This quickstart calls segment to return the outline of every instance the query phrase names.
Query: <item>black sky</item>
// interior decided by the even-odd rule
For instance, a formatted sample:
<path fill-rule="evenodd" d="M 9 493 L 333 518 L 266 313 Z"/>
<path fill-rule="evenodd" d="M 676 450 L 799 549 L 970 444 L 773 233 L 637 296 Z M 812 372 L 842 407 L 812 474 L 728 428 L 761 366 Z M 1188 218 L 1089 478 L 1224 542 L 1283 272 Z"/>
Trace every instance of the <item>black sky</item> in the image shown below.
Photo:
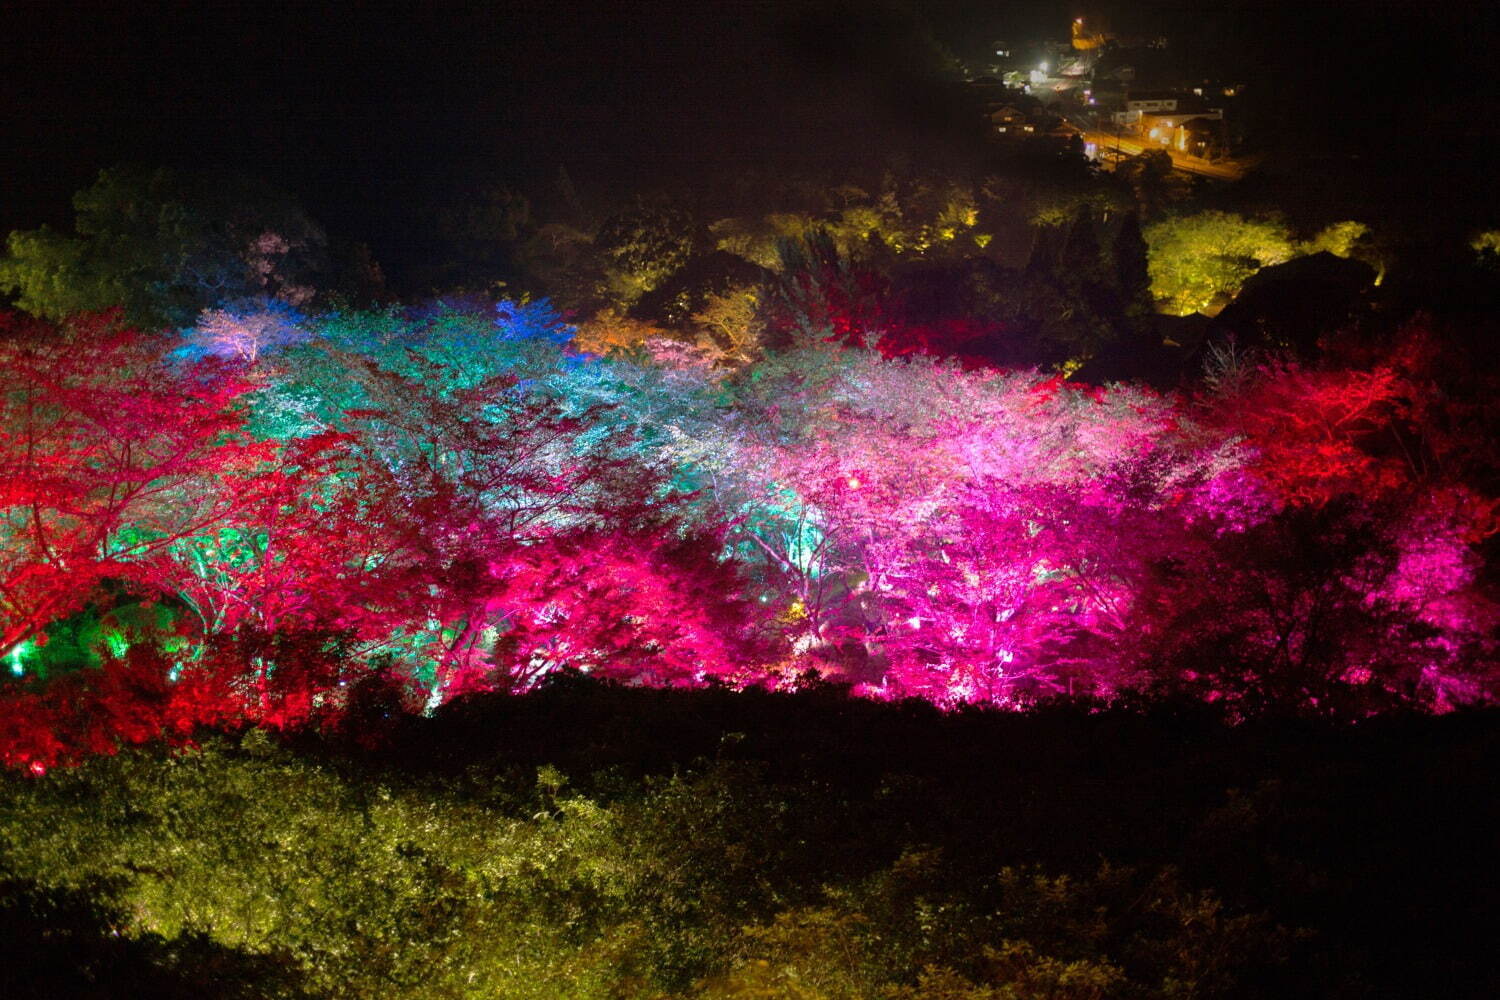
<path fill-rule="evenodd" d="M 186 0 L 79 2 L 11 0 L 3 7 L 8 37 L 0 56 L 2 228 L 68 222 L 67 198 L 101 167 L 118 162 L 244 168 L 291 189 L 332 226 L 377 242 L 399 223 L 394 207 L 422 205 L 443 188 L 461 189 L 485 178 L 521 182 L 567 169 L 576 176 L 616 177 L 622 185 L 735 163 L 766 167 L 828 153 L 862 155 L 906 136 L 917 150 L 941 141 L 922 133 L 922 77 L 932 50 L 925 33 L 952 51 L 973 51 L 975 38 L 1063 36 L 1070 16 L 1102 12 L 1123 30 L 1161 30 L 1205 66 L 1256 75 L 1270 122 L 1300 136 L 1401 146 L 1403 162 L 1487 142 L 1496 120 L 1495 83 L 1488 52 L 1497 39 L 1494 6 L 1245 0 L 1098 4 L 951 0 L 907 4 L 825 0 L 726 0 L 584 3 L 498 2 L 358 3 Z"/>

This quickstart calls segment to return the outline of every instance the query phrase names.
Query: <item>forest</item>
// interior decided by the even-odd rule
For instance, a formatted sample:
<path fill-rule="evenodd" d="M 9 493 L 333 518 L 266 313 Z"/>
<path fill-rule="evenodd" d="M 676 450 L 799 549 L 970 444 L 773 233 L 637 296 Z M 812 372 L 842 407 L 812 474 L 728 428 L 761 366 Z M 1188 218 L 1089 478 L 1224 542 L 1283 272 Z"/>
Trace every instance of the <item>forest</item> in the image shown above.
<path fill-rule="evenodd" d="M 1418 205 L 1401 180 L 1354 190 L 1331 173 L 1262 170 L 1231 186 L 1186 177 L 1155 151 L 1102 170 L 1069 138 L 986 146 L 966 131 L 962 96 L 925 83 L 920 96 L 959 110 L 889 146 L 784 162 L 491 170 L 370 211 L 400 224 L 373 233 L 320 221 L 297 192 L 244 169 L 131 160 L 93 172 L 62 219 L 12 229 L 0 258 L 0 972 L 5 996 L 902 1000 L 1487 996 L 1500 989 L 1487 935 L 1496 812 L 1500 498 L 1500 220 L 1467 195 Z"/>
<path fill-rule="evenodd" d="M 1274 708 L 1354 719 L 1394 707 L 1445 711 L 1491 699 L 1496 607 L 1483 553 L 1495 531 L 1494 454 L 1480 368 L 1432 315 L 1382 302 L 1384 259 L 1366 224 L 1342 220 L 1297 241 L 1288 223 L 1210 209 L 1139 218 L 1124 181 L 1032 195 L 919 179 L 868 196 L 850 184 L 825 198 L 822 213 L 695 219 L 684 209 L 635 198 L 589 232 L 512 222 L 525 287 L 510 295 L 462 289 L 418 302 L 379 301 L 379 288 L 317 290 L 330 265 L 316 225 L 303 218 L 290 236 L 261 226 L 300 217 L 265 194 L 216 204 L 173 174 L 107 171 L 77 199 L 77 233 L 15 232 L 1 273 L 18 295 L 3 339 L 5 532 L 0 638 L 9 666 L 6 759 L 38 770 L 82 753 L 233 718 L 288 728 L 337 711 L 351 689 L 379 682 L 425 711 L 472 691 L 524 692 L 564 670 L 629 684 L 792 688 L 812 677 L 847 685 L 855 696 L 1023 708 L 1055 696 L 1192 695 L 1246 716 Z M 499 209 L 525 214 L 521 196 L 483 206 L 490 233 Z M 1005 260 L 1023 212 L 1026 260 Z M 1143 373 L 1134 380 L 1091 380 L 1129 362 Z M 1494 250 L 1479 244 L 1470 268 L 1483 281 Z"/>

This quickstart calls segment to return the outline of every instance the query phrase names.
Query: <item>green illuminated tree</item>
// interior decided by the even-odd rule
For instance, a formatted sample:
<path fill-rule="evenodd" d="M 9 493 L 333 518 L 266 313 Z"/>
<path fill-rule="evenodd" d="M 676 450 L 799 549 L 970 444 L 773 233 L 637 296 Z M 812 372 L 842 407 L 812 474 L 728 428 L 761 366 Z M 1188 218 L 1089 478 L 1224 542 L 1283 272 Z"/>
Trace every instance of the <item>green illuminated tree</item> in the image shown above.
<path fill-rule="evenodd" d="M 635 205 L 606 219 L 595 237 L 594 246 L 606 262 L 608 290 L 618 302 L 628 305 L 658 285 L 687 262 L 692 251 L 693 237 L 691 218 L 684 212 L 670 205 L 638 201 Z"/>
<path fill-rule="evenodd" d="M 1163 309 L 1178 316 L 1195 312 L 1216 310 L 1232 299 L 1246 280 L 1262 267 L 1287 261 L 1297 254 L 1297 247 L 1283 223 L 1275 220 L 1252 219 L 1231 213 L 1210 211 L 1164 219 L 1145 227 L 1144 236 L 1149 249 L 1149 267 L 1153 293 Z"/>
<path fill-rule="evenodd" d="M 1500 229 L 1482 231 L 1471 238 L 1469 246 L 1475 255 L 1475 259 L 1482 268 L 1492 271 L 1500 270 Z"/>
<path fill-rule="evenodd" d="M 49 319 L 120 306 L 130 322 L 147 327 L 187 324 L 200 310 L 248 296 L 273 296 L 298 304 L 312 295 L 306 277 L 320 263 L 324 234 L 290 199 L 260 183 L 240 178 L 118 168 L 102 171 L 94 184 L 74 195 L 74 233 L 61 233 L 48 227 L 11 233 L 0 266 L 0 288 L 13 293 L 20 309 Z"/>

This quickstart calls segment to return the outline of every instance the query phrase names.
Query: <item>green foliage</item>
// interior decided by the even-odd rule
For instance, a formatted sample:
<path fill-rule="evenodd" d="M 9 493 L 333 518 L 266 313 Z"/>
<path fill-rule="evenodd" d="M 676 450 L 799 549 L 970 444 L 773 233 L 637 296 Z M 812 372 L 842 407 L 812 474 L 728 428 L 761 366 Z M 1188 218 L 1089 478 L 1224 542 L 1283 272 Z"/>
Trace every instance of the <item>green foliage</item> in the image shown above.
<path fill-rule="evenodd" d="M 80 969 L 101 969 L 134 952 L 208 995 L 557 998 L 780 997 L 985 1000 L 1040 997 L 1162 999 L 1361 995 L 1371 981 L 1413 997 L 1439 976 L 1459 995 L 1485 995 L 1489 894 L 1473 873 L 1493 851 L 1488 827 L 1473 816 L 1495 799 L 1492 716 L 1415 719 L 1354 727 L 1264 724 L 1225 728 L 1201 707 L 1157 706 L 1148 714 L 1058 706 L 1031 715 L 935 712 L 925 706 L 852 702 L 825 688 L 799 694 L 647 691 L 572 681 L 527 697 L 462 701 L 400 730 L 377 756 L 313 742 L 294 752 L 261 730 L 184 755 L 136 751 L 39 778 L 0 778 L 0 923 L 31 934 L 6 971 L 40 968 L 53 982 L 70 983 L 65 951 Z M 242 981 L 263 984 L 263 994 L 235 992 Z M 1317 926 L 1316 939 L 1277 926 Z"/>
<path fill-rule="evenodd" d="M 137 916 L 135 931 L 171 939 L 200 930 L 229 947 L 255 952 L 285 949 L 299 961 L 310 985 L 324 995 L 444 997 L 469 990 L 504 996 L 603 996 L 598 965 L 607 955 L 602 928 L 624 922 L 618 905 L 621 872 L 601 850 L 610 842 L 610 817 L 578 800 L 553 801 L 531 821 L 507 818 L 445 797 L 434 800 L 351 784 L 331 771 L 248 746 L 242 753 L 220 747 L 173 759 L 121 758 L 84 774 L 61 775 L 44 803 L 33 800 L 12 813 L 6 827 L 6 861 L 57 884 L 76 885 L 93 876 L 128 879 L 123 900 Z"/>
<path fill-rule="evenodd" d="M 1302 253 L 1311 254 L 1321 252 L 1328 252 L 1340 257 L 1349 257 L 1354 255 L 1357 248 L 1369 239 L 1371 232 L 1370 227 L 1360 222 L 1352 220 L 1346 220 L 1328 225 L 1301 247 Z"/>
<path fill-rule="evenodd" d="M 1164 219 L 1145 227 L 1144 236 L 1150 250 L 1149 267 L 1154 294 L 1161 309 L 1174 315 L 1216 310 L 1233 298 L 1245 281 L 1262 267 L 1287 261 L 1297 254 L 1296 246 L 1285 226 L 1278 221 L 1251 219 L 1232 213 L 1210 211 Z"/>
<path fill-rule="evenodd" d="M 1173 216 L 1148 225 L 1143 233 L 1149 248 L 1150 287 L 1163 311 L 1179 316 L 1201 311 L 1214 314 L 1238 293 L 1242 285 L 1261 268 L 1319 252 L 1361 260 L 1383 275 L 1387 261 L 1375 243 L 1369 226 L 1350 219 L 1328 225 L 1306 241 L 1295 241 L 1286 225 L 1277 218 L 1249 218 L 1233 213 L 1206 211 Z"/>
<path fill-rule="evenodd" d="M 1307 241 L 1299 245 L 1298 252 L 1304 256 L 1326 251 L 1338 257 L 1361 261 L 1375 270 L 1375 282 L 1378 286 L 1383 280 L 1392 262 L 1393 252 L 1385 237 L 1378 235 L 1369 225 L 1355 220 L 1344 220 L 1329 224 Z"/>
<path fill-rule="evenodd" d="M 616 302 L 627 306 L 658 285 L 683 265 L 691 255 L 694 237 L 691 217 L 685 212 L 670 205 L 638 201 L 635 205 L 606 219 L 595 237 L 595 246 L 606 262 L 607 290 Z"/>
<path fill-rule="evenodd" d="M 762 267 L 775 268 L 782 264 L 778 247 L 782 240 L 798 240 L 818 227 L 818 221 L 811 216 L 797 213 L 772 212 L 758 218 L 724 218 L 710 224 L 709 232 L 718 249 L 734 254 Z M 851 220 L 858 219 L 861 239 L 876 227 L 873 210 L 866 217 L 851 209 Z"/>
<path fill-rule="evenodd" d="M 1474 253 L 1478 262 L 1484 267 L 1491 270 L 1500 270 L 1500 229 L 1493 229 L 1478 233 L 1471 238 L 1469 246 Z"/>
<path fill-rule="evenodd" d="M 1109 867 L 1082 881 L 1008 869 L 979 894 L 957 888 L 949 868 L 935 852 L 907 853 L 889 867 L 809 899 L 817 878 L 805 837 L 822 795 L 774 788 L 752 769 L 722 765 L 698 776 L 649 779 L 613 801 L 572 792 L 560 771 L 543 767 L 531 791 L 514 782 L 426 787 L 383 781 L 292 756 L 254 730 L 236 748 L 221 744 L 183 755 L 129 754 L 23 785 L 11 780 L 3 787 L 0 862 L 8 875 L 74 894 L 109 883 L 128 918 L 116 918 L 132 941 L 195 942 L 247 956 L 278 956 L 315 995 L 418 998 L 475 995 L 507 997 L 789 996 L 814 998 L 914 997 L 937 983 L 955 996 L 1024 996 L 1046 987 L 1067 998 L 1224 996 L 1238 969 L 1280 939 L 1261 917 L 1226 916 L 1213 896 L 1188 892 L 1170 871 L 1150 879 Z"/>
<path fill-rule="evenodd" d="M 84 610 L 48 625 L 39 638 L 24 643 L 9 659 L 22 667 L 27 675 L 43 680 L 59 672 L 100 666 L 108 656 L 121 656 L 129 646 L 138 641 L 154 641 L 169 633 L 180 608 L 161 602 L 143 602 L 125 597 L 112 598 L 106 591 Z"/>
<path fill-rule="evenodd" d="M 490 791 L 480 803 L 463 795 L 365 783 L 318 764 L 291 758 L 253 730 L 238 749 L 220 745 L 177 757 L 126 755 L 4 791 L 5 821 L 0 827 L 0 869 L 53 886 L 78 890 L 102 879 L 121 886 L 120 901 L 133 915 L 131 934 L 175 941 L 196 933 L 248 955 L 287 952 L 319 995 L 386 997 L 504 996 L 545 998 L 643 995 L 692 980 L 717 960 L 719 945 L 749 914 L 765 909 L 765 802 L 732 776 L 653 783 L 638 800 L 611 806 L 565 791 L 566 780 L 553 769 L 542 769 L 534 793 Z M 632 981 L 640 993 L 620 993 Z"/>
<path fill-rule="evenodd" d="M 123 306 L 129 322 L 145 326 L 182 325 L 202 310 L 248 295 L 276 295 L 299 305 L 313 293 L 301 282 L 320 256 L 325 236 L 287 197 L 258 183 L 231 177 L 194 176 L 122 168 L 102 171 L 93 185 L 74 195 L 74 234 L 63 234 L 48 228 L 10 233 L 5 257 L 0 260 L 0 288 L 13 293 L 20 309 L 53 320 L 81 312 Z"/>
<path fill-rule="evenodd" d="M 28 882 L 0 882 L 0 968 L 4 968 L 6 995 L 17 1000 L 58 997 L 94 1000 L 134 1000 L 145 996 L 158 1000 L 199 1000 L 205 996 L 228 1000 L 309 1000 L 297 966 L 283 953 L 258 955 L 227 948 L 198 932 L 169 939 L 153 933 L 121 935 L 131 918 L 113 899 L 114 887 L 96 883 L 77 889 L 44 888 Z"/>
<path fill-rule="evenodd" d="M 87 264 L 87 244 L 82 240 L 59 233 L 44 225 L 35 231 L 12 231 L 7 238 L 7 255 L 0 263 L 0 288 L 15 295 L 18 307 L 37 316 L 59 318 L 76 312 L 100 310 L 125 302 L 133 315 L 141 308 L 129 300 L 135 296 L 128 263 L 112 271 L 98 271 Z"/>
<path fill-rule="evenodd" d="M 930 854 L 910 854 L 851 890 L 830 890 L 828 904 L 780 912 L 770 923 L 746 928 L 734 968 L 704 990 L 709 998 L 793 997 L 826 1000 L 886 997 L 895 1000 L 1019 1000 L 1037 996 L 1071 1000 L 1110 1000 L 1121 997 L 1166 1000 L 1234 995 L 1243 969 L 1281 960 L 1289 934 L 1256 915 L 1228 916 L 1212 894 L 1188 892 L 1170 868 L 1146 879 L 1135 871 L 1104 866 L 1091 878 L 1051 877 L 1037 870 L 1003 869 L 990 890 L 977 895 L 991 904 L 942 886 L 939 859 Z"/>

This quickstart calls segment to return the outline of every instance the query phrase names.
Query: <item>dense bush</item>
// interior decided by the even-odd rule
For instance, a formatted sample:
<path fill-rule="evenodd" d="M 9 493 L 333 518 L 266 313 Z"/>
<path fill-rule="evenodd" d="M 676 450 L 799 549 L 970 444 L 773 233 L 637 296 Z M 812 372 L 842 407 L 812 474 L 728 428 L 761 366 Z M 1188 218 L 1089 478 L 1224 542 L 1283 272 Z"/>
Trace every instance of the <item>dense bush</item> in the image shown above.
<path fill-rule="evenodd" d="M 56 899 L 100 913 L 53 940 L 82 956 L 125 951 L 139 977 L 191 970 L 264 986 L 264 995 L 580 997 L 639 996 L 984 997 L 1013 995 L 1183 997 L 1380 995 L 1417 996 L 1438 979 L 1456 996 L 1496 985 L 1484 938 L 1495 906 L 1474 874 L 1486 864 L 1495 815 L 1493 718 L 1483 715 L 1398 719 L 1363 727 L 1271 721 L 1233 727 L 1191 702 L 1142 712 L 1073 706 L 1024 715 L 851 701 L 832 689 L 789 694 L 627 689 L 588 683 L 559 684 L 524 697 L 487 695 L 396 726 L 378 751 L 318 739 L 289 746 L 261 729 L 186 752 L 134 751 L 40 778 L 8 777 L 0 788 L 0 873 L 12 880 L 7 911 L 64 923 Z M 55 961 L 55 948 L 15 966 L 23 971 Z"/>

